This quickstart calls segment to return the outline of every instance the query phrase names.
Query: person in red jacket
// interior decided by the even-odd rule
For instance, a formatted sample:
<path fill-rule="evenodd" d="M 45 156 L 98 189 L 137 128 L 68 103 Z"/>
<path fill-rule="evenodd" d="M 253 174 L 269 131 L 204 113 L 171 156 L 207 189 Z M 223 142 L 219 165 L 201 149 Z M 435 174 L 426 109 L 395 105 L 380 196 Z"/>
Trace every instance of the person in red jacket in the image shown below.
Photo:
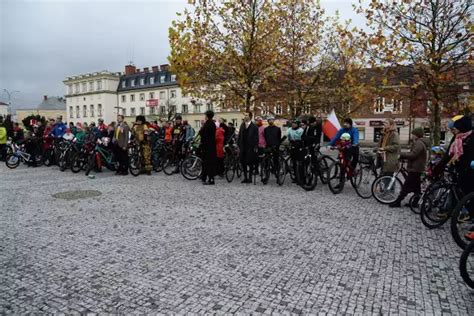
<path fill-rule="evenodd" d="M 53 141 L 54 138 L 51 135 L 52 131 L 54 127 L 54 123 L 55 123 L 54 119 L 50 119 L 50 120 L 46 122 L 46 126 L 43 133 L 43 153 L 47 150 L 52 147 Z"/>
<path fill-rule="evenodd" d="M 224 172 L 224 147 L 225 135 L 225 131 L 223 127 L 219 126 L 216 130 L 216 143 L 217 163 L 217 175 L 222 176 L 223 176 Z"/>

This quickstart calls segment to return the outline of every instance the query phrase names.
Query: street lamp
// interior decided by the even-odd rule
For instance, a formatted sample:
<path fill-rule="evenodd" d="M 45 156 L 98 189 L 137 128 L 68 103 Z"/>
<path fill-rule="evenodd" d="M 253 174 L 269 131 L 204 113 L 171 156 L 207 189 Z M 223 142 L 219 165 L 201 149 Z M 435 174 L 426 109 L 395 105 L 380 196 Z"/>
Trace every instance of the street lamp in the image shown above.
<path fill-rule="evenodd" d="M 9 114 L 12 114 L 11 107 L 11 95 L 14 93 L 20 93 L 20 91 L 14 90 L 16 91 L 11 91 L 11 92 L 6 89 L 3 89 L 3 91 L 5 91 L 8 97 L 8 110 Z"/>

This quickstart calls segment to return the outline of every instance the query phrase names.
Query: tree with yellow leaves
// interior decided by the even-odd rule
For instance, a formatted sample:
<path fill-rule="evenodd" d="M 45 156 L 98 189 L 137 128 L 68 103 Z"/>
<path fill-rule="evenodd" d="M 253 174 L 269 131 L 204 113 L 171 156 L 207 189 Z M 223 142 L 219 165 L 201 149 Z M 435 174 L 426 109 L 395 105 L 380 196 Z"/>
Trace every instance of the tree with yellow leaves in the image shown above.
<path fill-rule="evenodd" d="M 235 100 L 239 103 L 231 105 L 246 111 L 251 111 L 255 99 L 261 89 L 275 73 L 275 67 L 277 56 L 277 35 L 279 31 L 273 0 L 198 0 L 190 2 L 193 6 L 193 11 L 187 10 L 182 14 L 178 14 L 180 18 L 174 21 L 169 30 L 169 37 L 171 48 L 169 59 L 172 71 L 177 75 L 178 81 L 184 92 L 213 101 L 218 101 L 221 106 L 228 104 L 230 100 Z"/>
<path fill-rule="evenodd" d="M 365 15 L 370 31 L 369 33 L 361 32 L 367 38 L 368 48 L 367 53 L 371 54 L 372 62 L 383 66 L 390 65 L 409 65 L 413 67 L 416 80 L 412 85 L 414 89 L 422 88 L 429 93 L 429 104 L 432 115 L 433 125 L 433 142 L 439 145 L 440 138 L 441 116 L 441 106 L 443 98 L 443 93 L 450 84 L 455 76 L 453 74 L 462 69 L 471 69 L 463 67 L 473 60 L 473 48 L 472 15 L 474 7 L 472 0 L 389 0 L 379 1 L 373 0 L 366 6 L 359 0 L 359 4 L 356 8 L 357 12 Z"/>

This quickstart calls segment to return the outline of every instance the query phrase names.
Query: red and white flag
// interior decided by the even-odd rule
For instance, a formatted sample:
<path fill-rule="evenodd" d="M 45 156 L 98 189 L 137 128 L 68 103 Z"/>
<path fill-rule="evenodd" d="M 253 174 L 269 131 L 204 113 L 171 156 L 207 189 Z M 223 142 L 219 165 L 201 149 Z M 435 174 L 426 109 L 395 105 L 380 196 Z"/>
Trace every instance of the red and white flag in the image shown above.
<path fill-rule="evenodd" d="M 322 127 L 324 135 L 330 139 L 333 139 L 336 135 L 339 129 L 341 129 L 341 126 L 335 113 L 334 109 L 333 109 L 327 118 Z"/>

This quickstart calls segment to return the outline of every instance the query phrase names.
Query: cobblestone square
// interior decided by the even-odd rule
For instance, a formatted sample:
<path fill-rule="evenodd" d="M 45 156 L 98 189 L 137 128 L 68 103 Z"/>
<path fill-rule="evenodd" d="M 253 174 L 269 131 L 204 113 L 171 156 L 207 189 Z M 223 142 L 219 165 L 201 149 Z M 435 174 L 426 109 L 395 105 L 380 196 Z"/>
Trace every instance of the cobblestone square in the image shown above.
<path fill-rule="evenodd" d="M 361 200 L 349 185 L 342 194 L 336 196 L 320 183 L 314 192 L 305 192 L 294 185 L 277 186 L 272 178 L 269 185 L 244 185 L 236 182 L 229 184 L 221 179 L 212 187 L 184 179 L 181 175 L 169 176 L 164 175 L 116 177 L 110 172 L 99 173 L 95 179 L 89 179 L 82 174 L 62 173 L 55 167 L 7 169 L 3 163 L 0 167 L 0 314 L 81 313 L 179 313 L 306 314 L 311 313 L 344 314 L 405 314 L 466 315 L 474 313 L 474 293 L 463 283 L 458 270 L 460 252 L 447 229 L 427 230 L 409 209 L 390 209 L 372 200 Z M 62 192 L 88 189 L 90 194 L 70 196 Z"/>

